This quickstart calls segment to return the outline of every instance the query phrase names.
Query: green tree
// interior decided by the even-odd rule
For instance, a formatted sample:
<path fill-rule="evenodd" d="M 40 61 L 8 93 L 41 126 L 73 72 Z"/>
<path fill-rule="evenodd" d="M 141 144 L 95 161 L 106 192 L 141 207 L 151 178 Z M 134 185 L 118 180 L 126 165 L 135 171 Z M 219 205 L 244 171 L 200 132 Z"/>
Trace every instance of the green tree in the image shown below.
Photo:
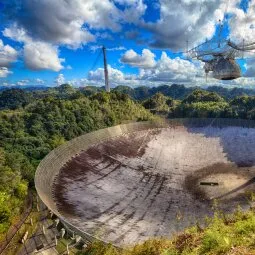
<path fill-rule="evenodd" d="M 149 109 L 153 112 L 156 113 L 161 113 L 165 114 L 169 112 L 170 111 L 170 107 L 173 107 L 174 103 L 173 99 L 169 97 L 164 96 L 162 93 L 156 93 L 155 95 L 148 99 L 143 102 L 143 106 L 147 109 Z"/>
<path fill-rule="evenodd" d="M 9 90 L 4 90 L 0 95 L 0 109 L 12 109 L 12 110 L 26 106 L 28 103 L 32 101 L 30 94 L 20 89 L 11 89 Z"/>
<path fill-rule="evenodd" d="M 224 102 L 225 100 L 216 93 L 214 92 L 209 92 L 204 90 L 198 89 L 197 89 L 187 96 L 183 101 L 183 103 L 188 104 L 202 102 Z"/>

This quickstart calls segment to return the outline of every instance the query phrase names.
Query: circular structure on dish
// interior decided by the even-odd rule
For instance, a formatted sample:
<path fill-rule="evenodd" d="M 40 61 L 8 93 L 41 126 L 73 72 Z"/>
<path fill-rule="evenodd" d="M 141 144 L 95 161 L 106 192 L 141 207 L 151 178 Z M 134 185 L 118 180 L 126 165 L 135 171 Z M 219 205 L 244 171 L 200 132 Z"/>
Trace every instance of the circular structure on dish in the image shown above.
<path fill-rule="evenodd" d="M 51 191 L 53 195 L 54 204 L 60 217 L 81 231 L 119 246 L 123 246 L 140 242 L 154 237 L 169 236 L 201 220 L 206 216 L 213 214 L 212 206 L 217 199 L 219 209 L 230 212 L 240 205 L 244 208 L 249 206 L 246 197 L 248 193 L 255 190 L 255 128 L 220 125 L 207 123 L 202 125 L 185 124 L 185 122 L 177 125 L 172 123 L 162 126 L 151 125 L 143 128 L 131 128 L 127 125 L 119 128 L 108 129 L 107 135 L 103 135 L 103 131 L 98 131 L 93 133 L 101 132 L 102 137 L 96 141 L 87 140 L 85 149 L 77 148 L 75 154 L 62 165 L 52 178 Z"/>

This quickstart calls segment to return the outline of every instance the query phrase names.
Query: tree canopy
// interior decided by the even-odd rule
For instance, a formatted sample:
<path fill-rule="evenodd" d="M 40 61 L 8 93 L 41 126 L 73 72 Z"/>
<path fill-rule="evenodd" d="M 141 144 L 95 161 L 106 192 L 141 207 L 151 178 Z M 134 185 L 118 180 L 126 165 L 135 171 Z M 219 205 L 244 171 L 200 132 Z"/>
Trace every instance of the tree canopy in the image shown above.
<path fill-rule="evenodd" d="M 5 110 L 0 111 L 0 171 L 1 175 L 0 182 L 0 233 L 5 231 L 8 227 L 11 221 L 12 217 L 19 214 L 23 204 L 27 193 L 28 186 L 33 186 L 34 176 L 35 170 L 40 161 L 44 157 L 53 149 L 66 141 L 83 134 L 94 130 L 116 125 L 128 120 L 130 121 L 147 120 L 153 118 L 152 114 L 139 104 L 130 99 L 129 95 L 118 92 L 107 93 L 103 92 L 95 93 L 87 97 L 69 85 L 64 85 L 54 90 L 49 90 L 48 94 L 39 92 L 35 96 L 31 98 L 31 92 L 27 92 L 18 90 L 13 90 L 5 91 L 2 95 L 2 100 L 7 94 L 12 101 L 5 100 Z"/>
<path fill-rule="evenodd" d="M 118 87 L 109 94 L 100 88 L 89 87 L 85 90 L 74 88 L 67 83 L 57 88 L 51 88 L 47 90 L 29 91 L 13 89 L 0 92 L 0 171 L 1 175 L 0 184 L 0 233 L 7 229 L 13 216 L 20 214 L 21 209 L 29 187 L 33 187 L 33 181 L 35 170 L 40 161 L 52 150 L 66 141 L 83 134 L 95 130 L 119 124 L 128 121 L 136 121 L 153 119 L 155 113 L 171 118 L 232 118 L 255 119 L 255 96 L 240 95 L 230 100 L 219 95 L 215 92 L 198 89 L 193 89 L 186 95 L 187 89 L 176 85 L 168 86 L 162 86 L 157 89 L 151 89 L 147 87 L 141 87 L 134 90 L 128 87 Z M 140 103 L 131 98 L 143 99 Z M 183 100 L 175 99 L 183 96 Z"/>

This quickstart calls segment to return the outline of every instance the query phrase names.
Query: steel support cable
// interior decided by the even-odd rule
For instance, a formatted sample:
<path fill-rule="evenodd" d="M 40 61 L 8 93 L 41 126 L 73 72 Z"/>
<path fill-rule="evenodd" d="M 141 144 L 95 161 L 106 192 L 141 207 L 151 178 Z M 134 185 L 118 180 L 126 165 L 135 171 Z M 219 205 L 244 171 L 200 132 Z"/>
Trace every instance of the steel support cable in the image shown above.
<path fill-rule="evenodd" d="M 220 29 L 218 35 L 218 39 L 216 38 L 212 39 L 209 41 L 206 40 L 206 41 L 187 51 L 186 53 L 189 53 L 192 58 L 194 57 L 194 52 L 198 54 L 200 56 L 211 55 L 210 51 L 213 51 L 218 48 L 221 43 L 221 37 L 224 25 L 226 23 L 228 15 L 227 15 L 229 7 L 229 0 L 228 0 L 226 4 L 223 18 L 222 23 L 220 26 Z M 218 47 L 214 48 L 208 51 L 205 50 L 204 49 L 204 53 L 202 49 L 200 51 L 200 48 L 206 45 L 210 46 L 209 47 L 213 44 L 211 43 L 218 43 Z M 201 12 L 202 6 L 204 4 L 204 0 L 201 4 L 200 10 Z M 215 41 L 215 42 L 212 41 L 216 40 Z M 207 54 L 207 51 L 209 52 Z"/>
<path fill-rule="evenodd" d="M 102 54 L 102 51 L 101 48 L 93 64 L 89 70 L 88 69 L 88 73 L 92 71 L 96 66 Z"/>
<path fill-rule="evenodd" d="M 254 50 L 255 48 L 255 42 L 242 46 L 240 46 L 230 41 L 228 41 L 228 45 L 233 48 L 240 51 Z"/>

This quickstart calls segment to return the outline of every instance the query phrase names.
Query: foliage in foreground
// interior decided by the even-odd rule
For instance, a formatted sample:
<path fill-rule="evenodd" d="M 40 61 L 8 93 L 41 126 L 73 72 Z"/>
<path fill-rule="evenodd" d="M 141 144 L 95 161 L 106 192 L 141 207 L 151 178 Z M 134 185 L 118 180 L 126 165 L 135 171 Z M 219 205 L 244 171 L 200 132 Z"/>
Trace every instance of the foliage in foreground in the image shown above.
<path fill-rule="evenodd" d="M 0 176 L 1 174 L 0 183 L 0 234 L 4 232 L 8 228 L 11 216 L 21 214 L 21 207 L 24 203 L 25 198 L 27 195 L 27 181 L 23 179 L 21 173 L 18 168 L 14 166 L 15 162 L 11 154 L 5 153 L 3 149 L 0 148 Z"/>
<path fill-rule="evenodd" d="M 213 218 L 207 219 L 208 223 L 207 227 L 203 229 L 198 226 L 187 229 L 186 231 L 170 239 L 159 239 L 149 240 L 141 244 L 126 249 L 121 251 L 116 249 L 111 245 L 105 246 L 98 242 L 94 243 L 84 252 L 79 253 L 79 255 L 153 255 L 216 255 L 224 254 L 231 255 L 250 255 L 255 254 L 255 212 L 254 208 L 242 213 L 238 208 L 234 214 L 225 215 L 216 211 Z"/>

